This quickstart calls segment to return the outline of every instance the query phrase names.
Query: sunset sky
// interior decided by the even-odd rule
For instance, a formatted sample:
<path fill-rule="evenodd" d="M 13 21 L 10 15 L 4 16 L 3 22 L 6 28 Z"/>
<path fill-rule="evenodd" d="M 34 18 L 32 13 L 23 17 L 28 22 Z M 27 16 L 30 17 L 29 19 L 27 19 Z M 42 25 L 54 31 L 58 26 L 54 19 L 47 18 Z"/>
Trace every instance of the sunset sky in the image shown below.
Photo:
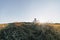
<path fill-rule="evenodd" d="M 58 23 L 59 22 L 60 24 L 60 0 L 0 0 L 0 23 L 4 23 L 17 22 L 25 22 L 23 21 L 27 22 L 30 21 L 28 22 L 33 21 L 34 18 L 36 18 L 41 22 L 54 22 Z"/>

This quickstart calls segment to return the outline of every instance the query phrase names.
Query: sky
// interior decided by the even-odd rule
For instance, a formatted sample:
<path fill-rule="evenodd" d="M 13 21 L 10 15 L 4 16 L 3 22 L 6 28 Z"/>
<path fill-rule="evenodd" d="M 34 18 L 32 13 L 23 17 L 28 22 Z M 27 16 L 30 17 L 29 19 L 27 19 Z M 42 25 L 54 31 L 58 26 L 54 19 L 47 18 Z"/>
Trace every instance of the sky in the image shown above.
<path fill-rule="evenodd" d="M 37 18 L 37 20 L 39 20 L 41 22 L 49 22 L 60 23 L 60 0 L 0 0 L 0 23 L 5 23 L 18 22 L 31 22 L 35 19 L 33 18 Z"/>

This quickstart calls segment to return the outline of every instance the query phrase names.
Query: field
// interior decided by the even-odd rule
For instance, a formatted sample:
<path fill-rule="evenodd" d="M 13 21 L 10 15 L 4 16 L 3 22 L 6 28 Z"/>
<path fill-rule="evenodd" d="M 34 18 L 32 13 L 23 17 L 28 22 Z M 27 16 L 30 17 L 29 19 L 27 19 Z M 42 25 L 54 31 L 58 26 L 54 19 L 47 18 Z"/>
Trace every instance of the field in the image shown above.
<path fill-rule="evenodd" d="M 53 23 L 47 25 L 53 26 L 53 27 L 56 31 L 60 31 L 60 23 L 56 24 L 51 24 Z"/>
<path fill-rule="evenodd" d="M 53 26 L 53 27 L 55 30 L 60 31 L 60 23 L 56 24 L 55 23 L 51 23 L 46 25 L 52 26 Z M 9 25 L 7 24 L 0 24 L 0 29 L 4 28 Z M 22 23 L 18 22 L 13 23 L 18 26 L 22 25 Z"/>
<path fill-rule="evenodd" d="M 30 22 L 15 22 L 17 23 L 12 23 L 4 24 L 0 24 L 0 30 L 1 28 L 0 33 L 0 40 L 60 40 L 60 24 L 50 23 L 46 24 L 42 24 L 36 23 L 35 24 Z"/>
<path fill-rule="evenodd" d="M 0 29 L 4 28 L 9 24 L 0 24 Z"/>

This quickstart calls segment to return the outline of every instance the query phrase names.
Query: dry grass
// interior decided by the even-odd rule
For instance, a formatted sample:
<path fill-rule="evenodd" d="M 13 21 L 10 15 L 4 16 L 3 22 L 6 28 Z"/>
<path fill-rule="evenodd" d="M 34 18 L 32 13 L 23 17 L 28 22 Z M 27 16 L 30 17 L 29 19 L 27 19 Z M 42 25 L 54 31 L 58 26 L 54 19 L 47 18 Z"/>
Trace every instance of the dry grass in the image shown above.
<path fill-rule="evenodd" d="M 57 31 L 60 31 L 60 24 L 47 24 L 54 27 L 53 28 Z"/>
<path fill-rule="evenodd" d="M 9 24 L 0 24 L 0 29 L 1 29 L 7 26 Z"/>
<path fill-rule="evenodd" d="M 22 26 L 24 24 L 20 22 L 18 22 L 13 23 L 17 26 Z"/>
<path fill-rule="evenodd" d="M 52 24 L 46 24 L 52 26 L 53 26 L 54 29 L 58 31 L 60 31 L 60 24 L 56 24 L 50 23 Z M 22 26 L 23 23 L 17 22 L 13 23 L 17 26 Z M 5 27 L 9 24 L 0 24 L 0 29 Z"/>

